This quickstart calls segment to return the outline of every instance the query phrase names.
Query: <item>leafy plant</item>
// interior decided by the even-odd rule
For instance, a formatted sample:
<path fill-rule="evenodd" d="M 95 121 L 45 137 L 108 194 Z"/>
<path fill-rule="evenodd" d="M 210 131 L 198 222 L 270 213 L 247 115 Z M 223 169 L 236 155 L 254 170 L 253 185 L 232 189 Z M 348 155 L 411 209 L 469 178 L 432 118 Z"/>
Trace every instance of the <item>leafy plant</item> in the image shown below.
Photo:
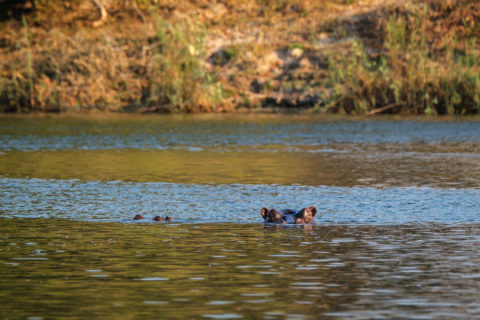
<path fill-rule="evenodd" d="M 480 61 L 475 38 L 464 40 L 464 51 L 458 53 L 456 41 L 451 41 L 441 53 L 431 52 L 426 37 L 425 15 L 428 11 L 425 6 L 408 25 L 405 18 L 399 15 L 392 15 L 386 24 L 383 50 L 379 56 L 372 57 L 367 54 L 360 40 L 354 40 L 347 49 L 348 54 L 333 55 L 329 54 L 328 84 L 332 89 L 328 102 L 330 106 L 351 113 L 373 113 L 400 110 L 411 113 L 438 114 L 453 114 L 476 113 L 480 112 Z"/>
<path fill-rule="evenodd" d="M 162 19 L 156 19 L 158 45 L 148 68 L 149 86 L 149 95 L 147 99 L 149 104 L 166 106 L 171 111 L 191 112 L 208 111 L 214 111 L 222 96 L 222 89 L 219 82 L 217 82 L 213 74 L 208 71 L 205 62 L 205 32 L 203 28 L 187 19 L 175 25 L 166 22 Z"/>

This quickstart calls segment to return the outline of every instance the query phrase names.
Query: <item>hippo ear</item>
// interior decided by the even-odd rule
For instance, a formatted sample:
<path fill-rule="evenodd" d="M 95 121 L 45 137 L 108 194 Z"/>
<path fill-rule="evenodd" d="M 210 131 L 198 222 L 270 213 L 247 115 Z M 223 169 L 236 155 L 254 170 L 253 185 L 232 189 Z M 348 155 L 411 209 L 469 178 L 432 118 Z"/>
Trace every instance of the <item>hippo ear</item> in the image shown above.
<path fill-rule="evenodd" d="M 261 214 L 264 219 L 265 219 L 267 212 L 268 214 L 269 208 L 267 207 L 263 207 L 261 210 Z"/>
<path fill-rule="evenodd" d="M 317 213 L 317 208 L 314 206 L 312 206 L 308 209 L 311 211 L 312 215 L 313 218 Z"/>

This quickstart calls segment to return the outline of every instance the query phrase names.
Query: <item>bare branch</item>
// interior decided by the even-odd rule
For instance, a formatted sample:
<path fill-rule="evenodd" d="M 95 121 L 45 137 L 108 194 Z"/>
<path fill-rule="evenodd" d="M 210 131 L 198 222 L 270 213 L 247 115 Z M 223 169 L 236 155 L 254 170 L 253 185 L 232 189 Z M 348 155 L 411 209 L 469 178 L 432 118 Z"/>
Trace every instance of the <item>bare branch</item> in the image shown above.
<path fill-rule="evenodd" d="M 93 28 L 94 27 L 98 27 L 104 24 L 106 21 L 108 17 L 108 14 L 105 8 L 105 7 L 101 1 L 102 0 L 91 0 L 94 5 L 99 9 L 101 15 L 100 19 L 92 23 Z"/>
<path fill-rule="evenodd" d="M 144 22 L 146 21 L 146 19 L 144 15 L 140 9 L 138 7 L 135 0 L 124 0 L 123 4 L 125 8 L 129 6 L 133 9 L 138 16 L 141 21 Z"/>
<path fill-rule="evenodd" d="M 403 102 L 399 102 L 397 103 L 393 103 L 383 107 L 371 110 L 372 111 L 367 112 L 367 115 L 373 115 L 379 113 L 381 113 L 390 109 L 401 106 L 405 105 L 405 103 Z"/>

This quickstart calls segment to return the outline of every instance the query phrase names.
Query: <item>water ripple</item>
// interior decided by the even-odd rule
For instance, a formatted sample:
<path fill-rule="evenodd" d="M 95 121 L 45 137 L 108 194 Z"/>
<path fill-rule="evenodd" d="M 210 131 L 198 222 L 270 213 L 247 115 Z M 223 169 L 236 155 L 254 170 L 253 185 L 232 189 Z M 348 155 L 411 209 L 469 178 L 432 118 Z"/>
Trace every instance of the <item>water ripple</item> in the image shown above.
<path fill-rule="evenodd" d="M 164 183 L 104 182 L 96 181 L 25 179 L 0 178 L 0 211 L 4 216 L 19 217 L 41 217 L 130 222 L 134 214 L 143 214 L 148 220 L 157 215 L 168 215 L 173 217 L 176 222 L 189 223 L 212 223 L 216 222 L 241 223 L 261 223 L 260 209 L 265 206 L 280 208 L 300 208 L 316 204 L 320 212 L 316 223 L 385 224 L 427 223 L 429 222 L 450 223 L 480 222 L 480 189 L 440 189 L 425 187 L 392 187 L 386 188 L 354 187 L 254 185 L 207 185 Z M 354 237 L 332 239 L 334 245 L 355 242 Z M 286 256 L 296 256 L 292 253 L 281 253 Z M 217 255 L 219 261 L 224 256 Z"/>
<path fill-rule="evenodd" d="M 183 148 L 187 150 L 196 150 L 206 146 L 250 146 L 261 145 L 265 146 L 275 144 L 313 146 L 349 143 L 358 144 L 437 143 L 480 142 L 479 121 L 407 121 L 373 120 L 355 121 L 312 116 L 306 117 L 253 117 L 236 115 L 230 116 L 206 117 L 162 117 L 140 118 L 73 119 L 55 118 L 48 119 L 12 118 L 0 119 L 0 150 L 66 150 L 123 149 L 127 148 L 160 150 L 174 148 Z"/>

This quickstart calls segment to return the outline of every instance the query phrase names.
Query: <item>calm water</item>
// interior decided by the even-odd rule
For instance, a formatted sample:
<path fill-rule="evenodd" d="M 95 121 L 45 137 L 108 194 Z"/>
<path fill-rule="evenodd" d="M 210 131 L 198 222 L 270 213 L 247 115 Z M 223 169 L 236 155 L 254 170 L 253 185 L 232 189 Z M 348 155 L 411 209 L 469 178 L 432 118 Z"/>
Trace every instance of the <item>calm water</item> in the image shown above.
<path fill-rule="evenodd" d="M 480 319 L 480 121 L 348 120 L 337 118 L 209 115 L 196 117 L 123 117 L 90 119 L 82 118 L 0 118 L 0 313 L 0 319 L 105 318 L 316 319 Z M 266 226 L 261 224 L 260 209 L 264 206 L 280 208 L 299 208 L 316 204 L 320 213 L 313 226 Z M 175 223 L 154 223 L 149 220 L 156 215 L 171 215 Z M 135 223 L 131 217 L 140 212 L 148 220 Z"/>

